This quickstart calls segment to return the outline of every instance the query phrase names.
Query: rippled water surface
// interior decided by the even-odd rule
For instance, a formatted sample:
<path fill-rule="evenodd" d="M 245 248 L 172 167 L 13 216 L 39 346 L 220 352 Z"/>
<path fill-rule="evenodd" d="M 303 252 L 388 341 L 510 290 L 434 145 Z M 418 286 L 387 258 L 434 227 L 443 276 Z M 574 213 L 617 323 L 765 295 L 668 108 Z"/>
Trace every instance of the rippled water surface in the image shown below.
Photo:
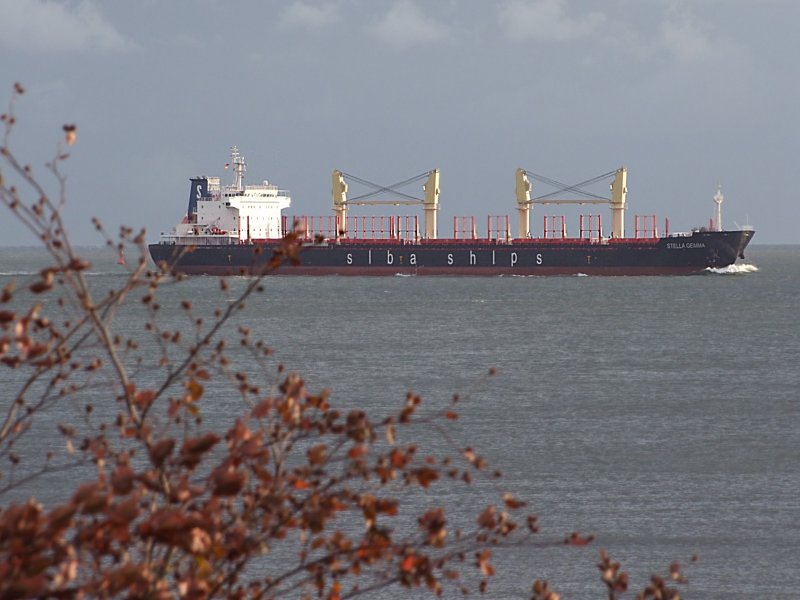
<path fill-rule="evenodd" d="M 313 278 L 269 278 L 265 293 L 252 300 L 242 320 L 276 350 L 276 360 L 303 374 L 312 388 L 330 387 L 335 403 L 358 404 L 380 414 L 395 408 L 412 389 L 433 405 L 443 405 L 455 391 L 469 396 L 455 430 L 460 438 L 482 449 L 492 463 L 505 471 L 508 486 L 531 501 L 542 522 L 542 535 L 556 540 L 574 530 L 593 532 L 598 538 L 592 548 L 516 549 L 496 561 L 504 576 L 492 584 L 490 597 L 524 598 L 533 578 L 549 578 L 565 598 L 599 598 L 605 595 L 594 565 L 601 546 L 630 569 L 633 579 L 643 584 L 651 571 L 664 571 L 672 560 L 701 559 L 690 570 L 686 596 L 693 598 L 797 598 L 800 587 L 800 282 L 800 246 L 751 246 L 746 264 L 726 272 L 687 277 Z M 216 278 L 198 277 L 162 292 L 164 319 L 178 318 L 177 299 L 191 296 L 198 308 L 218 306 Z M 29 250 L 0 248 L 0 286 L 10 279 L 26 280 L 42 257 Z M 101 288 L 120 280 L 120 268 L 105 250 L 87 249 L 93 261 L 92 281 Z M 206 418 L 226 423 L 235 411 L 222 390 Z M 118 328 L 129 333 L 141 329 L 141 316 L 135 311 L 118 315 Z M 474 499 L 454 494 L 435 499 L 467 511 Z M 14 377 L 0 370 L 0 381 L 10 385 Z M 498 368 L 496 377 L 481 381 L 490 367 Z"/>

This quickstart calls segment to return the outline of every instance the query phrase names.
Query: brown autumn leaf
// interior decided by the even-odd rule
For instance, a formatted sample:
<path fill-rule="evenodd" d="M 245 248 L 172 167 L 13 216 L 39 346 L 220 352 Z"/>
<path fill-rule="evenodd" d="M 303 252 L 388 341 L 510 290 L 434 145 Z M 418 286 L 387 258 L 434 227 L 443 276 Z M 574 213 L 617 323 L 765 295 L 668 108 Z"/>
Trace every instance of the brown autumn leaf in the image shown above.
<path fill-rule="evenodd" d="M 106 509 L 111 500 L 111 496 L 102 484 L 91 484 L 91 489 L 90 493 L 82 498 L 78 503 L 81 508 L 81 514 L 88 515 L 92 515 L 100 512 Z"/>
<path fill-rule="evenodd" d="M 203 455 L 215 446 L 221 439 L 219 436 L 212 432 L 208 432 L 200 436 L 188 438 L 184 441 L 181 447 L 181 463 L 188 468 L 194 468 L 201 460 Z"/>
<path fill-rule="evenodd" d="M 480 570 L 483 575 L 487 577 L 494 575 L 494 569 L 490 563 L 491 551 L 487 550 L 482 550 L 476 554 L 476 563 Z"/>
<path fill-rule="evenodd" d="M 45 344 L 34 343 L 27 348 L 26 355 L 27 360 L 32 360 L 44 354 L 49 350 L 49 346 Z"/>
<path fill-rule="evenodd" d="M 419 526 L 426 532 L 426 542 L 432 546 L 437 547 L 443 547 L 447 533 L 445 528 L 446 522 L 443 508 L 436 508 L 428 511 L 418 519 Z"/>
<path fill-rule="evenodd" d="M 109 570 L 104 579 L 104 584 L 107 586 L 109 594 L 116 595 L 130 588 L 136 584 L 147 581 L 147 576 L 137 564 L 129 563 Z"/>
<path fill-rule="evenodd" d="M 398 509 L 399 503 L 397 500 L 384 498 L 385 499 L 379 499 L 376 501 L 375 508 L 376 512 L 385 514 L 389 516 L 393 516 L 398 514 Z"/>
<path fill-rule="evenodd" d="M 393 448 L 390 454 L 390 458 L 393 466 L 398 468 L 402 468 L 406 466 L 410 459 L 409 455 L 405 453 L 401 450 L 397 448 Z"/>
<path fill-rule="evenodd" d="M 88 499 L 95 494 L 103 490 L 103 483 L 99 481 L 91 482 L 80 485 L 73 495 L 72 500 L 73 503 L 78 506 L 82 505 Z"/>
<path fill-rule="evenodd" d="M 272 485 L 274 480 L 273 475 L 265 468 L 258 464 L 252 464 L 251 467 L 253 472 L 261 483 L 263 485 L 268 487 Z"/>
<path fill-rule="evenodd" d="M 386 440 L 389 444 L 393 445 L 396 441 L 396 437 L 395 428 L 391 423 L 387 425 L 385 433 Z"/>
<path fill-rule="evenodd" d="M 181 449 L 182 454 L 192 454 L 205 453 L 218 443 L 221 439 L 218 435 L 212 432 L 208 432 L 196 437 L 187 438 L 184 442 Z"/>
<path fill-rule="evenodd" d="M 251 415 L 253 418 L 260 419 L 266 417 L 269 413 L 274 407 L 274 400 L 270 398 L 262 400 L 255 405 L 251 411 Z"/>
<path fill-rule="evenodd" d="M 134 403 L 140 408 L 144 409 L 148 408 L 155 398 L 157 393 L 153 390 L 137 390 L 134 396 Z"/>
<path fill-rule="evenodd" d="M 175 440 L 171 438 L 166 438 L 156 442 L 156 443 L 150 446 L 149 451 L 150 459 L 154 466 L 158 468 L 161 467 L 165 460 L 171 453 L 175 445 Z"/>
<path fill-rule="evenodd" d="M 29 286 L 29 289 L 32 293 L 37 294 L 43 293 L 53 288 L 52 282 L 44 280 L 33 283 L 33 284 Z"/>
<path fill-rule="evenodd" d="M 687 583 L 688 581 L 683 575 L 681 570 L 682 568 L 680 562 L 675 561 L 670 564 L 670 576 L 672 580 L 678 583 Z"/>
<path fill-rule="evenodd" d="M 73 145 L 76 140 L 76 131 L 77 127 L 73 124 L 66 124 L 62 127 L 65 133 L 65 140 L 68 145 Z"/>
<path fill-rule="evenodd" d="M 518 500 L 510 493 L 504 493 L 503 498 L 504 502 L 507 507 L 513 510 L 526 506 L 527 502 L 522 501 Z"/>
<path fill-rule="evenodd" d="M 420 485 L 425 488 L 429 487 L 431 483 L 439 479 L 439 473 L 434 469 L 426 467 L 422 467 L 416 470 L 415 470 L 413 474 L 416 478 Z"/>
<path fill-rule="evenodd" d="M 307 455 L 309 464 L 314 466 L 322 464 L 325 460 L 327 455 L 327 446 L 324 444 L 320 444 L 310 448 L 307 452 Z"/>
<path fill-rule="evenodd" d="M 408 573 L 413 571 L 416 564 L 416 557 L 413 555 L 407 555 L 401 563 L 401 570 Z"/>
<path fill-rule="evenodd" d="M 82 271 L 88 269 L 91 265 L 89 262 L 76 257 L 73 257 L 69 262 L 65 270 L 74 271 Z"/>
<path fill-rule="evenodd" d="M 560 596 L 552 590 L 548 582 L 538 579 L 534 581 L 532 588 L 533 595 L 531 600 L 560 600 Z"/>
<path fill-rule="evenodd" d="M 338 581 L 334 581 L 331 587 L 327 600 L 341 600 L 341 583 Z"/>
<path fill-rule="evenodd" d="M 496 513 L 496 509 L 493 505 L 489 505 L 482 511 L 478 517 L 478 523 L 479 527 L 486 529 L 493 529 L 497 526 Z"/>
<path fill-rule="evenodd" d="M 0 294 L 0 303 L 7 303 L 13 298 L 13 294 L 16 288 L 16 281 L 13 280 L 5 286 Z"/>
<path fill-rule="evenodd" d="M 532 533 L 539 533 L 538 518 L 536 515 L 530 514 L 532 515 L 528 515 L 526 521 L 528 530 Z"/>
<path fill-rule="evenodd" d="M 623 593 L 627 591 L 629 583 L 628 573 L 620 573 L 616 578 L 612 585 L 612 590 L 618 593 Z"/>
<path fill-rule="evenodd" d="M 122 526 L 126 526 L 133 522 L 140 514 L 139 504 L 140 499 L 135 495 L 121 502 L 118 502 L 108 507 L 105 512 L 109 522 Z"/>
<path fill-rule="evenodd" d="M 111 478 L 111 483 L 114 493 L 121 495 L 129 494 L 132 489 L 135 479 L 135 472 L 128 465 L 120 465 L 113 471 Z"/>
<path fill-rule="evenodd" d="M 242 490 L 247 480 L 247 473 L 236 468 L 231 464 L 226 464 L 219 467 L 214 470 L 210 477 L 214 491 L 214 495 L 221 496 L 235 496 Z"/>
<path fill-rule="evenodd" d="M 72 503 L 68 503 L 56 507 L 51 510 L 47 517 L 48 521 L 48 532 L 51 537 L 66 529 L 71 525 L 73 517 L 76 511 L 76 506 Z"/>
<path fill-rule="evenodd" d="M 184 399 L 188 402 L 195 402 L 203 395 L 204 387 L 194 379 L 190 379 L 186 384 L 187 394 Z"/>
<path fill-rule="evenodd" d="M 594 537 L 593 535 L 583 536 L 576 532 L 572 532 L 571 534 L 564 539 L 564 544 L 576 546 L 583 546 L 587 545 L 593 541 Z"/>
<path fill-rule="evenodd" d="M 362 457 L 368 453 L 368 447 L 364 445 L 355 446 L 348 451 L 348 457 L 354 460 Z"/>
<path fill-rule="evenodd" d="M 152 538 L 158 541 L 171 544 L 178 543 L 185 532 L 189 530 L 195 525 L 182 508 L 160 508 L 151 513 L 144 521 L 137 526 L 138 532 L 146 538 Z"/>

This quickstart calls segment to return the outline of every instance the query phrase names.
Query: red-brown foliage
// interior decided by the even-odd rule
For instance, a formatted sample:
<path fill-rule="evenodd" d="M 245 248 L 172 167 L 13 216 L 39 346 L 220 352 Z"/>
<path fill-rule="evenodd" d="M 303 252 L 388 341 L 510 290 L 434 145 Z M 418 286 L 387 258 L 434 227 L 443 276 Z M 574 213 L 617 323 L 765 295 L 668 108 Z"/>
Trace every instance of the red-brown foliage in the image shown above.
<path fill-rule="evenodd" d="M 409 515 L 403 499 L 445 486 L 465 486 L 484 473 L 487 463 L 474 449 L 456 444 L 448 432 L 459 396 L 443 409 L 420 415 L 422 399 L 410 393 L 394 415 L 374 420 L 362 410 L 337 411 L 326 393 L 310 392 L 299 375 L 278 370 L 280 379 L 272 386 L 256 385 L 257 372 L 237 371 L 221 331 L 250 296 L 263 289 L 262 278 L 252 278 L 237 296 L 222 279 L 219 286 L 227 302 L 211 315 L 196 314 L 189 299 L 179 304 L 195 325 L 193 332 L 174 330 L 159 320 L 159 288 L 181 282 L 163 266 L 149 267 L 144 233 L 123 228 L 115 243 L 96 220 L 95 225 L 113 250 L 139 253 L 119 288 L 97 295 L 85 273 L 89 265 L 74 252 L 62 223 L 66 179 L 59 169 L 68 156 L 61 145 L 48 166 L 58 185 L 58 197 L 53 200 L 30 168 L 21 164 L 10 150 L 14 100 L 25 91 L 17 84 L 5 122 L 2 156 L 6 169 L 26 187 L 25 195 L 0 175 L 0 201 L 9 215 L 36 235 L 52 261 L 25 290 L 8 284 L 0 297 L 0 364 L 23 374 L 20 387 L 3 394 L 0 428 L 0 457 L 11 465 L 0 474 L 0 496 L 24 493 L 32 483 L 58 470 L 73 469 L 80 479 L 49 509 L 34 499 L 20 503 L 6 502 L 0 509 L 0 598 L 53 597 L 209 598 L 348 597 L 391 585 L 441 592 L 448 584 L 458 588 L 473 580 L 482 592 L 494 571 L 492 547 L 526 541 L 539 532 L 537 516 L 521 514 L 527 503 L 498 488 L 495 502 L 476 508 L 474 520 L 463 529 L 452 523 L 446 505 Z M 40 464 L 27 464 L 13 449 L 41 414 L 61 406 L 85 406 L 84 425 L 60 424 L 58 447 Z M 160 351 L 158 379 L 150 371 L 146 386 L 138 377 L 139 338 L 115 332 L 113 317 L 135 295 L 148 314 L 141 333 L 152 337 Z M 214 380 L 230 381 L 242 407 L 223 432 L 205 429 L 202 412 Z M 420 428 L 437 431 L 450 446 L 452 456 L 420 457 L 413 442 Z M 86 388 L 102 380 L 106 403 L 118 406 L 112 418 L 91 421 L 95 406 L 83 401 Z M 627 577 L 603 554 L 600 567 L 610 595 L 625 592 Z M 241 346 L 258 365 L 271 351 L 240 325 Z M 296 236 L 289 234 L 269 265 L 296 260 L 301 247 Z M 671 598 L 663 581 L 653 579 L 645 597 Z M 535 582 L 532 597 L 547 600 L 559 598 L 546 583 Z M 66 125 L 64 145 L 76 144 L 76 126 Z M 592 538 L 573 533 L 565 542 L 586 545 Z M 397 520 L 417 526 L 394 528 Z"/>

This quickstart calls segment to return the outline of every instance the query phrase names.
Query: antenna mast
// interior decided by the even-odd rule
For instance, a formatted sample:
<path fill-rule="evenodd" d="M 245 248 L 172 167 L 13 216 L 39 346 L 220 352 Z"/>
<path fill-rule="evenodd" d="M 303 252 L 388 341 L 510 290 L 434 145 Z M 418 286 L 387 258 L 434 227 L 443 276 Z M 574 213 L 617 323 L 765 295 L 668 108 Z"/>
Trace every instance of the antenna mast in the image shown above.
<path fill-rule="evenodd" d="M 716 209 L 715 228 L 716 231 L 723 231 L 722 224 L 721 207 L 724 197 L 721 191 L 721 186 L 722 185 L 718 184 L 717 190 L 713 198 L 716 205 Z"/>
<path fill-rule="evenodd" d="M 236 190 L 241 191 L 244 189 L 244 174 L 246 170 L 246 163 L 237 146 L 233 146 L 231 149 L 231 162 L 233 167 L 234 181 L 234 186 Z"/>

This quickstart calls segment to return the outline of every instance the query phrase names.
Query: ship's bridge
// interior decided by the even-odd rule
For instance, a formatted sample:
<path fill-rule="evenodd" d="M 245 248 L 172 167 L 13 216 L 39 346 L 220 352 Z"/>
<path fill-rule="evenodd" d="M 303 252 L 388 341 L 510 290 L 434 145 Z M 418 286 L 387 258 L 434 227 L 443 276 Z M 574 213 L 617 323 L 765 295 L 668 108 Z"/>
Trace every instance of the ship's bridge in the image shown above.
<path fill-rule="evenodd" d="M 162 241 L 169 243 L 188 243 L 211 244 L 238 243 L 256 240 L 281 238 L 283 234 L 281 211 L 292 204 L 288 190 L 281 189 L 265 180 L 260 184 L 244 185 L 245 161 L 237 149 L 232 148 L 232 159 L 234 174 L 234 184 L 221 186 L 219 177 L 198 177 L 191 179 L 189 206 L 186 217 L 171 234 L 162 235 Z"/>

